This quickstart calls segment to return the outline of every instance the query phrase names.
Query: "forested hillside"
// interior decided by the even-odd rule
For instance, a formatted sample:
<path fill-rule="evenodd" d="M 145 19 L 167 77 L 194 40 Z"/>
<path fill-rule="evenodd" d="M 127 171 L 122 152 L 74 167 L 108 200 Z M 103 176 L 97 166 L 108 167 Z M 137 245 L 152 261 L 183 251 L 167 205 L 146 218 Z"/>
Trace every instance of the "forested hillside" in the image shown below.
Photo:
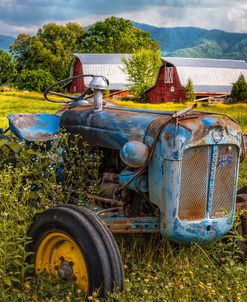
<path fill-rule="evenodd" d="M 145 31 L 150 32 L 152 38 L 158 41 L 163 55 L 187 57 L 223 58 L 234 59 L 243 59 L 247 60 L 247 33 L 231 33 L 220 30 L 212 29 L 214 30 L 208 30 L 200 28 L 188 27 L 165 28 L 161 28 L 140 23 L 133 22 L 134 26 Z"/>
<path fill-rule="evenodd" d="M 216 29 L 210 30 L 193 27 L 183 27 L 165 28 L 157 27 L 141 23 L 132 22 L 134 26 L 145 31 L 150 33 L 152 38 L 158 41 L 162 52 L 162 55 L 188 57 L 222 58 L 233 59 L 243 59 L 247 60 L 247 33 L 231 33 Z M 0 49 L 8 50 L 9 45 L 13 44 L 14 38 L 12 37 L 0 35 Z M 92 26 L 90 26 L 84 30 L 86 30 Z"/>

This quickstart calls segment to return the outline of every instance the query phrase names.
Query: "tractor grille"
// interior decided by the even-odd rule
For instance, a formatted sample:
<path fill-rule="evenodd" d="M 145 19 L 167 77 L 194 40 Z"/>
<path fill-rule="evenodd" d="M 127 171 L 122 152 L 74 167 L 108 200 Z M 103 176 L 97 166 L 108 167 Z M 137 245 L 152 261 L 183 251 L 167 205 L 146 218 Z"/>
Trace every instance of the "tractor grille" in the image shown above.
<path fill-rule="evenodd" d="M 212 207 L 210 213 L 210 217 L 215 218 L 222 217 L 229 214 L 232 210 L 234 199 L 235 177 L 237 161 L 238 152 L 236 146 L 232 145 L 221 145 L 218 152 L 217 166 L 216 170 L 215 179 L 215 184 L 213 194 L 213 200 Z"/>
<path fill-rule="evenodd" d="M 197 220 L 202 219 L 207 216 L 208 211 L 210 218 L 215 218 L 222 217 L 230 213 L 232 209 L 234 200 L 234 192 L 236 177 L 236 169 L 238 154 L 237 146 L 231 145 L 220 145 L 218 146 L 203 146 L 187 149 L 184 154 L 182 161 L 181 170 L 180 195 L 178 211 L 178 218 L 182 220 Z"/>
<path fill-rule="evenodd" d="M 208 146 L 202 146 L 200 147 L 187 149 L 184 154 L 182 162 L 181 173 L 180 199 L 178 213 L 178 217 L 183 220 L 196 220 L 205 217 L 207 201 L 207 186 L 208 182 L 209 158 L 209 150 Z"/>

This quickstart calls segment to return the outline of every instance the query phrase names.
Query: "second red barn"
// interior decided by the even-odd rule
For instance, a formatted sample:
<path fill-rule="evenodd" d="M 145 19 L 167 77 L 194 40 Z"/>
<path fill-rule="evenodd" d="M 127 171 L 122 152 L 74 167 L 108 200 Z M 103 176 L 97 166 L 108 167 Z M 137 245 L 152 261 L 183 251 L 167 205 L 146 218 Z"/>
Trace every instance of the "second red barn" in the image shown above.
<path fill-rule="evenodd" d="M 193 81 L 194 89 L 197 98 L 212 96 L 226 95 L 230 95 L 233 83 L 237 81 L 240 75 L 242 73 L 247 81 L 247 63 L 243 60 L 234 60 L 212 59 L 190 58 L 166 57 L 161 57 L 163 64 L 160 68 L 155 85 L 147 90 L 146 93 L 148 99 L 151 103 L 174 102 L 179 102 L 185 100 L 185 87 L 189 78 Z"/>

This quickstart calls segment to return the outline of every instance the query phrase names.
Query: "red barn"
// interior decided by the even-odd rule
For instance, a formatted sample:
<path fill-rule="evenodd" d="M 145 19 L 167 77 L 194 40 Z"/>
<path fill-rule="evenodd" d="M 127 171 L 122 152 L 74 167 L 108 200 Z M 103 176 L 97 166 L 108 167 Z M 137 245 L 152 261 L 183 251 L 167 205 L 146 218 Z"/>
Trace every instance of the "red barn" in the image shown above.
<path fill-rule="evenodd" d="M 123 70 L 124 64 L 123 66 L 122 59 L 123 57 L 128 58 L 132 55 L 126 54 L 74 54 L 75 58 L 74 62 L 72 63 L 70 77 L 82 74 L 101 75 L 105 76 L 110 81 L 109 89 L 111 92 L 121 90 L 126 90 L 131 84 L 128 80 L 128 76 Z M 67 90 L 72 93 L 83 92 L 86 90 L 91 79 L 92 78 L 86 77 L 88 78 L 81 78 L 75 79 L 67 85 Z"/>
<path fill-rule="evenodd" d="M 160 68 L 155 85 L 146 91 L 147 98 L 151 103 L 174 102 L 178 102 L 185 99 L 185 87 L 189 78 L 193 81 L 194 89 L 197 98 L 209 96 L 224 95 L 229 95 L 231 92 L 232 86 L 238 79 L 241 73 L 247 78 L 247 63 L 243 60 L 232 60 L 212 59 L 190 58 L 164 57 L 162 59 L 163 64 Z"/>

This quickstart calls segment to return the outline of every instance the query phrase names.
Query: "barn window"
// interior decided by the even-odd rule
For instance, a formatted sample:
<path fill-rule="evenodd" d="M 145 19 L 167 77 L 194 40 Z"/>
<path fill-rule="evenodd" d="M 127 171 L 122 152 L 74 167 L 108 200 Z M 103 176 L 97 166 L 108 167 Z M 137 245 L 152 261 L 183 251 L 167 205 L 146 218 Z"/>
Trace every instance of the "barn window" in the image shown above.
<path fill-rule="evenodd" d="M 165 67 L 165 83 L 173 83 L 173 67 Z"/>
<path fill-rule="evenodd" d="M 76 85 L 74 85 L 74 89 L 73 89 L 75 93 L 76 91 Z"/>

